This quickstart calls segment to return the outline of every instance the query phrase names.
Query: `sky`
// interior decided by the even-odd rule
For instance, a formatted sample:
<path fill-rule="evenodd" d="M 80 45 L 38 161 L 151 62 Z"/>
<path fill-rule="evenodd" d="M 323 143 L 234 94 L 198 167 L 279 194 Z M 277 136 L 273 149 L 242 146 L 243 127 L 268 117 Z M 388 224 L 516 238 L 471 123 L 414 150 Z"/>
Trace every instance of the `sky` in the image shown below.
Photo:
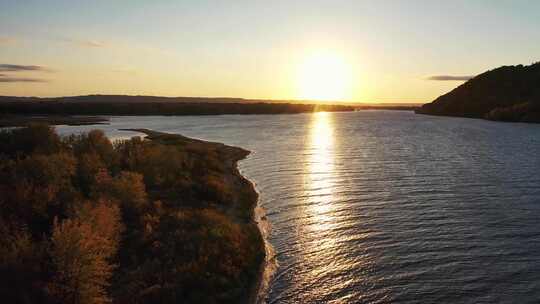
<path fill-rule="evenodd" d="M 0 95 L 31 96 L 64 96 L 94 94 L 112 94 L 217 97 L 236 97 L 266 99 L 302 99 L 309 95 L 301 91 L 352 102 L 429 102 L 460 84 L 469 77 L 503 65 L 530 64 L 540 60 L 540 1 L 459 1 L 410 1 L 316 1 L 279 1 L 236 0 L 226 1 L 154 1 L 120 0 L 110 1 L 0 0 Z M 329 68 L 321 67 L 316 62 L 304 67 L 315 54 L 327 54 Z M 316 86 L 330 80 L 339 93 L 318 91 Z M 322 75 L 317 79 L 306 74 Z"/>

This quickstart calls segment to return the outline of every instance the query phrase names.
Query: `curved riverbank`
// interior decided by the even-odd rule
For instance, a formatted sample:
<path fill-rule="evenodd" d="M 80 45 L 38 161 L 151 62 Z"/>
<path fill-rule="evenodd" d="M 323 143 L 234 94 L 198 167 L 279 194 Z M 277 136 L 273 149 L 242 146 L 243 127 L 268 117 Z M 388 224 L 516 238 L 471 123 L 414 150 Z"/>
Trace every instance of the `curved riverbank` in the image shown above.
<path fill-rule="evenodd" d="M 259 303 L 263 303 L 270 285 L 271 280 L 277 268 L 277 262 L 275 258 L 275 252 L 273 247 L 268 240 L 271 229 L 271 225 L 266 216 L 266 211 L 260 204 L 260 197 L 255 182 L 251 181 L 240 171 L 240 175 L 245 177 L 251 184 L 253 189 L 257 192 L 257 203 L 253 215 L 253 219 L 257 224 L 258 228 L 263 240 L 265 249 L 265 258 L 259 269 L 257 277 L 257 281 L 254 285 L 249 298 L 248 303 L 258 304 Z"/>

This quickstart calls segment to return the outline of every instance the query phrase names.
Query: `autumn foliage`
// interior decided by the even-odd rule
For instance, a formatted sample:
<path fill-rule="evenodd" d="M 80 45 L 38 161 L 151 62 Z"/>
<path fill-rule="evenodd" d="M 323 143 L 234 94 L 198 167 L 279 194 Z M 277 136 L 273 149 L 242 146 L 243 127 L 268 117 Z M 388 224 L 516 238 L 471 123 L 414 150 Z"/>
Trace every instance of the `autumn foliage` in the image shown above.
<path fill-rule="evenodd" d="M 208 303 L 241 302 L 247 298 L 264 255 L 260 234 L 250 219 L 255 195 L 252 188 L 231 170 L 232 162 L 226 163 L 220 158 L 234 152 L 230 147 L 208 143 L 192 142 L 182 137 L 166 136 L 144 139 L 138 137 L 112 144 L 102 131 L 61 138 L 48 125 L 36 125 L 0 132 L 0 232 L 3 236 L 0 240 L 0 299 L 6 303 Z"/>

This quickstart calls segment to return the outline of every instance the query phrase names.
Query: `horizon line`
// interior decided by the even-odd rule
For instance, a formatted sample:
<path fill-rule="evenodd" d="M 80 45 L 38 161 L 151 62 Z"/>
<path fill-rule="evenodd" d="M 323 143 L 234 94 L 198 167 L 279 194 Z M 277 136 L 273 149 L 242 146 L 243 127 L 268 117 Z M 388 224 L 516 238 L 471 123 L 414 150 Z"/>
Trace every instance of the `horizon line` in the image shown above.
<path fill-rule="evenodd" d="M 202 99 L 226 99 L 233 100 L 256 101 L 263 101 L 279 103 L 308 103 L 315 104 L 319 103 L 330 104 L 338 104 L 361 105 L 387 104 L 420 105 L 431 102 L 429 101 L 396 101 L 392 97 L 393 101 L 355 101 L 325 100 L 293 99 L 258 98 L 240 97 L 214 96 L 177 96 L 155 95 L 131 94 L 113 94 L 94 93 L 90 94 L 73 95 L 57 96 L 29 96 L 31 95 L 24 96 L 4 95 L 0 95 L 0 97 L 15 98 L 24 98 L 47 99 L 74 98 L 80 97 L 101 96 L 107 96 L 140 97 L 147 97 L 162 98 L 175 99 L 179 98 Z"/>

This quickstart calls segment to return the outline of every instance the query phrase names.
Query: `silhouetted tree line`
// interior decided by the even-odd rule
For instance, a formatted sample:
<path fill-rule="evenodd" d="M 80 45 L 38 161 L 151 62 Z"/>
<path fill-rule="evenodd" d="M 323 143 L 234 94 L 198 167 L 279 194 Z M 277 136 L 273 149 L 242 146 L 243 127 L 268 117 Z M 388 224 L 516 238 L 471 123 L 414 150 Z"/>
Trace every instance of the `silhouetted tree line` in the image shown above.
<path fill-rule="evenodd" d="M 540 122 L 540 62 L 527 66 L 520 65 L 514 66 L 505 66 L 486 72 L 475 77 L 446 94 L 439 97 L 431 103 L 423 105 L 417 112 L 423 114 L 457 116 L 483 118 L 495 120 L 533 122 Z"/>
<path fill-rule="evenodd" d="M 248 154 L 244 150 L 223 145 L 196 141 L 179 136 L 154 133 L 148 140 L 137 137 L 112 144 L 102 131 L 95 130 L 85 134 L 60 138 L 50 126 L 34 125 L 29 127 L 0 131 L 0 255 L 0 298 L 3 303 L 198 303 L 243 302 L 248 296 L 264 256 L 264 246 L 256 225 L 250 219 L 257 195 L 248 182 L 233 170 L 236 161 Z"/>
<path fill-rule="evenodd" d="M 241 99 L 213 98 L 175 98 L 144 96 L 99 95 L 51 98 L 17 97 L 0 96 L 0 113 L 25 115 L 30 114 L 63 115 L 208 115 L 231 114 L 273 114 L 300 113 L 318 111 L 353 111 L 354 107 L 335 105 L 279 103 L 251 102 Z"/>

